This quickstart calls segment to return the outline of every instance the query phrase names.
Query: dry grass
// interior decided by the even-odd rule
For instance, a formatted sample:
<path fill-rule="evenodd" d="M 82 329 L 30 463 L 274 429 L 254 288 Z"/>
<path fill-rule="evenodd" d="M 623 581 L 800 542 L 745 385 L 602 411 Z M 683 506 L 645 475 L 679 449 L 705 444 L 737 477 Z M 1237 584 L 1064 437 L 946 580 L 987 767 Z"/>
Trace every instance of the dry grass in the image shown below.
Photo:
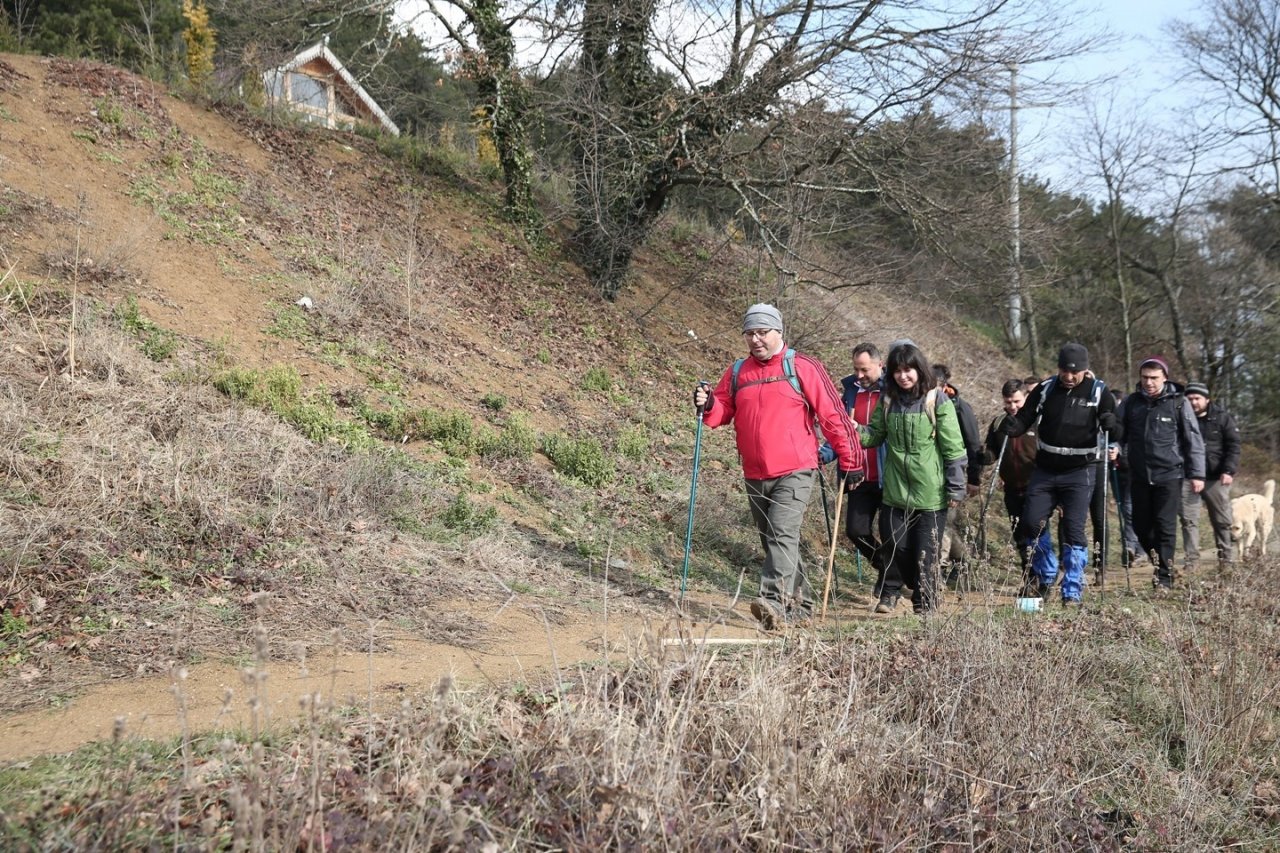
<path fill-rule="evenodd" d="M 1122 597 L 1082 614 L 1021 617 L 1007 611 L 943 617 L 898 635 L 868 627 L 840 637 L 811 635 L 782 645 L 685 657 L 642 646 L 616 667 L 566 668 L 541 685 L 470 691 L 449 683 L 402 705 L 398 713 L 374 717 L 308 700 L 308 722 L 289 736 L 256 740 L 251 733 L 184 740 L 169 747 L 123 740 L 0 776 L 0 829 L 9 849 L 109 849 L 158 845 L 184 849 L 779 849 L 1138 850 L 1273 849 L 1280 841 L 1280 769 L 1277 765 L 1277 654 L 1274 623 L 1217 588 L 1203 588 L 1181 603 Z M 1273 561 L 1252 568 L 1274 584 L 1280 569 Z"/>
<path fill-rule="evenodd" d="M 51 680 L 64 692 L 86 678 L 166 671 L 172 663 L 237 654 L 256 621 L 276 633 L 288 626 L 293 641 L 327 646 L 333 628 L 351 628 L 343 636 L 360 637 L 367 619 L 389 620 L 423 637 L 473 644 L 472 625 L 463 616 L 425 618 L 423 609 L 443 600 L 503 595 L 492 574 L 519 578 L 525 558 L 520 543 L 490 538 L 484 565 L 463 571 L 471 545 L 453 541 L 433 520 L 459 490 L 455 476 L 389 450 L 357 453 L 307 441 L 277 419 L 250 407 L 230 405 L 205 382 L 208 353 L 188 353 L 187 366 L 150 362 L 102 306 L 84 301 L 79 312 L 75 378 L 63 353 L 69 313 L 66 296 L 44 287 L 31 294 L 12 291 L 1 313 L 6 344 L 0 354 L 0 448 L 4 502 L 16 510 L 0 512 L 0 599 L 9 618 L 5 654 L 16 653 L 28 678 L 20 679 L 17 665 L 0 669 L 7 688 L 0 709 L 26 707 Z"/>
<path fill-rule="evenodd" d="M 322 192 L 286 195 L 287 185 L 327 186 L 314 138 L 240 117 L 241 126 L 273 156 L 280 180 L 220 161 L 210 167 L 242 189 L 237 203 L 285 274 L 286 306 L 299 280 L 315 284 L 319 307 L 296 333 L 301 351 L 329 344 L 382 385 L 412 384 L 405 406 L 441 402 L 483 419 L 481 396 L 495 391 L 547 432 L 602 436 L 642 424 L 646 440 L 599 490 L 572 483 L 540 459 L 475 460 L 423 447 L 415 457 L 308 442 L 280 420 L 216 394 L 208 385 L 220 354 L 185 340 L 163 365 L 145 358 L 103 304 L 71 301 L 54 287 L 18 287 L 8 260 L 0 256 L 0 499 L 1 711 L 30 705 L 44 682 L 71 693 L 88 676 L 173 671 L 177 715 L 183 719 L 182 661 L 250 654 L 249 702 L 275 652 L 345 639 L 364 647 L 371 618 L 457 645 L 479 642 L 466 616 L 425 619 L 421 606 L 452 598 L 505 600 L 510 586 L 552 590 L 567 610 L 604 556 L 624 556 L 608 583 L 652 589 L 655 574 L 680 566 L 694 429 L 686 392 L 698 376 L 716 377 L 736 352 L 745 259 L 686 243 L 667 264 L 641 259 L 660 286 L 627 291 L 616 309 L 585 301 L 581 277 L 554 259 L 534 259 L 487 224 L 484 200 L 443 199 L 419 222 L 418 202 L 389 163 L 362 158 L 340 209 Z M 949 608 L 933 622 L 864 623 L 776 646 L 680 658 L 653 641 L 608 666 L 558 667 L 537 684 L 476 688 L 448 684 L 381 715 L 306 699 L 307 722 L 294 732 L 191 733 L 171 743 L 137 742 L 121 729 L 110 743 L 0 769 L 0 849 L 689 849 L 1187 850 L 1280 848 L 1276 601 L 1255 591 L 1275 589 L 1280 573 L 1274 559 L 1166 602 L 1111 594 L 1082 613 L 1018 616 L 1005 607 Z M 931 355 L 954 365 L 964 388 L 998 385 L 1001 361 L 955 329 L 869 292 L 789 311 L 793 332 L 840 374 L 851 343 L 916 334 Z M 694 535 L 694 582 L 730 595 L 759 560 L 730 435 L 706 437 Z M 433 527 L 455 496 L 480 489 L 515 531 L 458 542 Z M 57 66 L 54 79 L 113 97 L 166 126 L 153 94 L 95 66 Z M 44 200 L 5 191 L 12 217 L 67 218 Z M 48 272 L 68 272 L 66 247 L 47 246 Z M 580 381 L 594 368 L 618 386 L 584 391 Z M 817 506 L 807 518 L 811 544 L 827 538 Z M 1008 586 L 1008 553 L 988 578 Z M 94 292 L 122 295 L 115 273 Z M 405 282 L 421 281 L 429 306 Z M 76 358 L 66 357 L 74 317 Z"/>

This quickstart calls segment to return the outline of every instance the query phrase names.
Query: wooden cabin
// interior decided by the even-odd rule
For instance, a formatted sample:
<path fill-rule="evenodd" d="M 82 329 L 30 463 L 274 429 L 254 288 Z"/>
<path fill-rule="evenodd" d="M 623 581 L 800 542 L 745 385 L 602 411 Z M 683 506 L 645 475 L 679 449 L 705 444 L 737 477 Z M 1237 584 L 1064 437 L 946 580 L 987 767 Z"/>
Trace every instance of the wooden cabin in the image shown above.
<path fill-rule="evenodd" d="M 329 49 L 326 39 L 299 53 L 282 65 L 263 73 L 264 92 L 271 103 L 285 106 L 311 121 L 332 129 L 351 129 L 358 123 L 379 127 L 393 135 L 399 135 L 400 130 Z"/>

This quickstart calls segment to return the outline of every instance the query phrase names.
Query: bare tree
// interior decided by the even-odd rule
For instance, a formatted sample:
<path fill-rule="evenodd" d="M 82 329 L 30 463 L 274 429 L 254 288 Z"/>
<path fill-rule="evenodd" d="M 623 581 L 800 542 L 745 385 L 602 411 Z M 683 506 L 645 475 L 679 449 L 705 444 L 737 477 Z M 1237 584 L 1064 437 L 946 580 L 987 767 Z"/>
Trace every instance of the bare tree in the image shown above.
<path fill-rule="evenodd" d="M 1228 147 L 1231 154 L 1226 170 L 1245 174 L 1265 189 L 1276 204 L 1280 202 L 1280 5 L 1273 0 L 1209 0 L 1207 24 L 1200 26 L 1188 21 L 1177 21 L 1170 29 L 1192 77 L 1211 84 L 1215 94 L 1209 104 L 1213 111 L 1210 124 L 1219 129 L 1218 145 Z"/>
<path fill-rule="evenodd" d="M 1062 48 L 1047 48 L 1063 19 L 1017 14 L 1004 0 L 979 0 L 942 10 L 918 0 L 818 3 L 809 0 L 735 1 L 665 6 L 654 0 L 586 0 L 579 17 L 566 27 L 580 47 L 565 110 L 577 144 L 577 249 L 606 297 L 617 295 L 635 248 L 642 244 L 673 191 L 683 187 L 727 189 L 783 280 L 798 281 L 813 273 L 795 241 L 794 191 L 881 199 L 910 213 L 926 233 L 958 211 L 941 209 L 924 186 L 902 184 L 866 155 L 868 133 L 960 87 L 993 76 L 1013 62 L 1031 62 Z M 832 227 L 809 221 L 803 233 Z"/>
<path fill-rule="evenodd" d="M 9 19 L 13 27 L 15 38 L 18 46 L 22 47 L 31 33 L 35 18 L 35 14 L 40 4 L 38 0 L 13 0 L 0 8 L 0 12 Z"/>
<path fill-rule="evenodd" d="M 540 242 L 543 220 L 534 198 L 532 178 L 533 156 L 530 133 L 535 111 L 530 84 L 517 63 L 514 30 L 519 24 L 534 21 L 533 7 L 527 6 L 504 15 L 504 3 L 500 0 L 427 0 L 427 8 L 460 52 L 462 72 L 476 81 L 481 109 L 496 149 L 505 184 L 505 208 L 507 217 L 520 226 L 529 242 Z M 462 20 L 458 23 L 451 10 L 461 14 Z"/>
<path fill-rule="evenodd" d="M 1100 182 L 1105 194 L 1104 217 L 1119 310 L 1127 385 L 1132 384 L 1135 349 L 1135 329 L 1142 296 L 1131 279 L 1131 264 L 1126 258 L 1143 239 L 1144 223 L 1138 207 L 1139 199 L 1152 190 L 1152 184 L 1167 153 L 1157 131 L 1136 117 L 1136 112 L 1117 104 L 1114 97 L 1106 105 L 1096 104 L 1089 110 L 1086 135 L 1080 141 L 1084 162 L 1090 163 L 1090 170 Z"/>

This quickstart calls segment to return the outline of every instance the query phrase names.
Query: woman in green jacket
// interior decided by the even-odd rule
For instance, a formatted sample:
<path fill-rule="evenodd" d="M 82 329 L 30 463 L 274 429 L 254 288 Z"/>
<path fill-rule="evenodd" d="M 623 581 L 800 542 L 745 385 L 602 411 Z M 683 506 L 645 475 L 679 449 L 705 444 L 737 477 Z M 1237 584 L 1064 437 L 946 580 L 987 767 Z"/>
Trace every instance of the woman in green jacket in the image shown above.
<path fill-rule="evenodd" d="M 944 393 L 939 395 L 929 361 L 912 341 L 899 341 L 892 344 L 886 362 L 886 388 L 867 425 L 859 430 L 864 448 L 886 445 L 882 474 L 883 508 L 878 522 L 886 565 L 885 579 L 876 612 L 889 613 L 895 608 L 904 583 L 913 589 L 912 602 L 915 613 L 925 614 L 937 607 L 937 578 L 941 543 L 948 511 L 966 497 L 966 454 L 955 407 Z"/>

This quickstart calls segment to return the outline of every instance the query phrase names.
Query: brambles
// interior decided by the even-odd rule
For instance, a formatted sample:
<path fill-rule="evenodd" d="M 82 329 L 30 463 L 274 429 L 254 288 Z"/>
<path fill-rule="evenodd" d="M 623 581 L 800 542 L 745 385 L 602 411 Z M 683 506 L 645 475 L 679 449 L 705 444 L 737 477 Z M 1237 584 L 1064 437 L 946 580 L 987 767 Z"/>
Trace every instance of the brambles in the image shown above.
<path fill-rule="evenodd" d="M 229 368 L 216 373 L 211 380 L 214 388 L 230 397 L 270 411 L 299 430 L 305 437 L 316 442 L 333 441 L 351 450 L 369 450 L 381 445 L 363 425 L 340 417 L 332 401 L 322 394 L 303 395 L 300 376 L 294 367 L 277 365 L 262 371 L 240 368 Z"/>
<path fill-rule="evenodd" d="M 474 535 L 486 532 L 493 527 L 497 519 L 497 509 L 491 506 L 481 507 L 472 502 L 465 493 L 459 493 L 440 516 L 441 523 L 448 529 L 461 533 Z"/>
<path fill-rule="evenodd" d="M 582 390 L 607 393 L 612 391 L 613 383 L 608 371 L 601 367 L 592 367 L 585 373 L 581 382 Z"/>

